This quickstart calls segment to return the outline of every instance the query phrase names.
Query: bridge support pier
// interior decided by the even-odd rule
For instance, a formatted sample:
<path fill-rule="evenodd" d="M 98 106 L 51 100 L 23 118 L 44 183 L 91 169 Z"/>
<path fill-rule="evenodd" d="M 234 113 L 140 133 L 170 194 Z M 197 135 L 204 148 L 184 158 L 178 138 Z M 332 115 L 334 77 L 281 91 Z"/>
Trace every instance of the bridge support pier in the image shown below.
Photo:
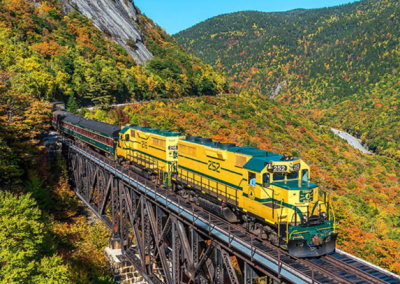
<path fill-rule="evenodd" d="M 148 284 L 135 268 L 130 262 L 124 260 L 121 249 L 114 249 L 107 247 L 104 252 L 105 256 L 109 262 L 110 268 L 112 272 L 113 279 L 115 283 L 128 284 L 134 283 L 141 284 Z"/>
<path fill-rule="evenodd" d="M 121 239 L 119 238 L 113 238 L 112 236 L 109 240 L 108 245 L 109 243 L 109 248 L 113 250 L 121 250 Z"/>

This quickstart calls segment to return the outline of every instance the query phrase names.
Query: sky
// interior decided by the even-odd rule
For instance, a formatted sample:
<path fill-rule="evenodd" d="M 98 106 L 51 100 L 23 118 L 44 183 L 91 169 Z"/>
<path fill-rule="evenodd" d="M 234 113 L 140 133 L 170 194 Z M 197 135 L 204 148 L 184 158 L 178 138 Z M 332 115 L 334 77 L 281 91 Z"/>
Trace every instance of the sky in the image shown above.
<path fill-rule="evenodd" d="M 146 15 L 167 31 L 171 35 L 188 28 L 207 19 L 218 15 L 240 11 L 253 10 L 264 12 L 271 12 L 286 11 L 299 8 L 318 8 L 334 6 L 356 1 L 352 0 L 168 0 L 134 0 L 135 5 Z"/>

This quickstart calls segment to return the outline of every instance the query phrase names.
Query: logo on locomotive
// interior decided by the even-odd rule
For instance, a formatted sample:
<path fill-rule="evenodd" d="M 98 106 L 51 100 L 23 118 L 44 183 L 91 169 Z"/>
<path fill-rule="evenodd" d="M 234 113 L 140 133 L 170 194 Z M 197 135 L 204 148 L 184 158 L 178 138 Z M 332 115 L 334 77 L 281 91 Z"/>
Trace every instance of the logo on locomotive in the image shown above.
<path fill-rule="evenodd" d="M 313 200 L 313 190 L 301 190 L 300 193 L 299 201 L 302 203 L 305 202 L 311 202 L 309 201 Z"/>

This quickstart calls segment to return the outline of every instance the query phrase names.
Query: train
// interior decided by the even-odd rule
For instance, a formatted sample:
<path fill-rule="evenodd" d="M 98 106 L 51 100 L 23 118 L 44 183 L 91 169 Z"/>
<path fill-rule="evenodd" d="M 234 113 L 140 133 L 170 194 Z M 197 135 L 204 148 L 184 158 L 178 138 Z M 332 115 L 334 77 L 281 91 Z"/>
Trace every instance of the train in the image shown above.
<path fill-rule="evenodd" d="M 248 231 L 286 250 L 295 257 L 318 257 L 335 251 L 337 237 L 334 212 L 328 197 L 310 180 L 311 174 L 310 167 L 301 159 L 251 147 L 238 146 L 232 143 L 221 143 L 208 138 L 197 136 L 185 136 L 180 133 L 134 125 L 118 126 L 83 118 L 61 110 L 53 111 L 52 125 L 59 132 L 94 149 L 109 158 L 114 160 L 150 180 L 223 218 L 230 222 L 240 224 Z"/>

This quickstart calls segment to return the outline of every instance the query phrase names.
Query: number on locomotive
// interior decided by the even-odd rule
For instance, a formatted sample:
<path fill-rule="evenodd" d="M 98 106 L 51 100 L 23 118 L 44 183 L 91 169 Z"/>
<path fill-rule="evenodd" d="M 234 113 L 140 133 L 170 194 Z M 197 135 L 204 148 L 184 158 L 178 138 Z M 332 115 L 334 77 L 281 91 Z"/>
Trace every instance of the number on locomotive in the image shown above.
<path fill-rule="evenodd" d="M 208 164 L 208 169 L 212 171 L 214 171 L 218 173 L 219 173 L 220 165 L 219 163 L 213 161 L 209 161 Z"/>
<path fill-rule="evenodd" d="M 293 171 L 297 171 L 300 170 L 300 163 L 296 164 L 294 164 L 293 169 Z"/>
<path fill-rule="evenodd" d="M 283 165 L 274 165 L 273 167 L 273 171 L 276 172 L 283 172 L 287 171 L 287 166 Z"/>

